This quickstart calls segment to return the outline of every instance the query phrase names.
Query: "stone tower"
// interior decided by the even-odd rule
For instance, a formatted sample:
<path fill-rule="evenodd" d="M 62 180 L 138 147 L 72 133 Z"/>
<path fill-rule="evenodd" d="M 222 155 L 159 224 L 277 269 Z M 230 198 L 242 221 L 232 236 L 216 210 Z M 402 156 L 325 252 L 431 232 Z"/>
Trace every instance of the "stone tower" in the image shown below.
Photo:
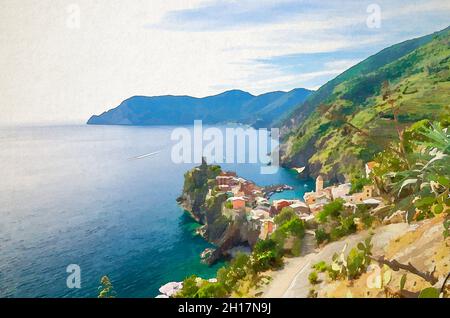
<path fill-rule="evenodd" d="M 323 191 L 324 181 L 322 176 L 320 174 L 316 179 L 316 191 L 314 192 L 319 193 L 321 193 Z"/>

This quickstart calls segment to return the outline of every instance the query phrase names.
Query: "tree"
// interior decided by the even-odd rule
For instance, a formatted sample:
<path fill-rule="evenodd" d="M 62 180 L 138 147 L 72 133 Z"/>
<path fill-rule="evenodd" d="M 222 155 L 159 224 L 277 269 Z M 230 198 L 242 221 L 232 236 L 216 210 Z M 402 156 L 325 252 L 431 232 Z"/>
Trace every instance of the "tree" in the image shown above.
<path fill-rule="evenodd" d="M 329 216 L 334 217 L 338 217 L 343 209 L 343 206 L 345 201 L 342 199 L 338 199 L 329 203 L 324 206 L 322 211 L 318 213 L 316 217 L 319 222 L 322 223 L 326 221 Z"/>
<path fill-rule="evenodd" d="M 298 217 L 297 216 L 294 210 L 290 207 L 286 207 L 281 210 L 281 211 L 276 217 L 275 215 L 274 221 L 277 225 L 281 225 L 286 222 L 296 217 Z"/>
<path fill-rule="evenodd" d="M 223 298 L 227 295 L 227 291 L 221 283 L 207 283 L 199 289 L 197 295 L 198 298 Z"/>
<path fill-rule="evenodd" d="M 272 239 L 268 239 L 264 240 L 261 240 L 256 243 L 254 249 L 253 256 L 253 267 L 256 272 L 259 272 L 267 270 L 271 268 L 277 267 L 281 265 L 282 261 L 281 262 L 282 252 L 282 247 L 277 242 Z"/>
<path fill-rule="evenodd" d="M 183 285 L 182 289 L 178 292 L 176 293 L 175 297 L 178 298 L 195 298 L 199 289 L 197 285 L 197 281 L 198 277 L 195 275 L 193 275 L 183 280 Z"/>
<path fill-rule="evenodd" d="M 248 275 L 254 275 L 251 266 L 250 257 L 246 254 L 242 253 L 238 253 L 228 266 L 223 267 L 218 271 L 217 276 L 218 282 L 222 284 L 225 289 L 229 292 L 233 291 L 239 281 L 243 279 Z"/>

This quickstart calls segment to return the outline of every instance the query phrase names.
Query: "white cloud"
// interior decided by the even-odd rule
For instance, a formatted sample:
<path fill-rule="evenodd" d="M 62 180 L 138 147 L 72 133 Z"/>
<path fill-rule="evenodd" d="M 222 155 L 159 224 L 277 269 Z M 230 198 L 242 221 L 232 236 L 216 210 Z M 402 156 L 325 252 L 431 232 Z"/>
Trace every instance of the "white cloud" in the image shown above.
<path fill-rule="evenodd" d="M 90 0 L 31 0 L 27 1 L 3 0 L 0 4 L 0 70 L 0 108 L 3 121 L 85 120 L 91 115 L 116 106 L 123 100 L 133 95 L 186 94 L 196 96 L 203 96 L 216 93 L 225 88 L 240 88 L 254 93 L 305 86 L 316 87 L 318 81 L 333 77 L 354 64 L 357 60 L 342 58 L 325 63 L 316 70 L 296 74 L 261 61 L 284 55 L 304 53 L 310 54 L 346 50 L 353 50 L 382 44 L 390 29 L 367 34 L 368 30 L 361 28 L 366 18 L 365 6 L 361 5 L 346 14 L 334 5 L 329 11 L 325 1 L 322 10 L 299 12 L 279 21 L 250 23 L 228 28 L 215 28 L 199 30 L 181 28 L 175 24 L 168 28 L 164 19 L 170 13 L 215 4 L 211 1 L 153 0 L 98 0 L 94 2 Z M 78 3 L 81 10 L 81 28 L 74 30 L 66 28 L 67 6 L 72 3 Z M 248 2 L 244 10 L 252 10 L 263 4 L 258 1 Z M 278 2 L 265 0 L 264 5 L 270 5 Z M 417 11 L 417 7 L 406 8 Z M 359 1 L 347 2 L 354 5 Z M 434 10 L 439 9 L 436 1 Z M 409 28 L 417 27 L 415 22 Z M 309 1 L 299 1 L 300 5 Z"/>

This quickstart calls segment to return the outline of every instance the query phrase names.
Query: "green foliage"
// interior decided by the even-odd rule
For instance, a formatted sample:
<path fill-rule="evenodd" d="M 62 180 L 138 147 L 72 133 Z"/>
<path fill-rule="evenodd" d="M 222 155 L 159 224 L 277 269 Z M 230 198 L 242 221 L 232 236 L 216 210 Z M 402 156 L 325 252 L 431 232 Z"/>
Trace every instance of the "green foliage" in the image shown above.
<path fill-rule="evenodd" d="M 348 245 L 345 245 L 341 253 L 333 255 L 332 262 L 328 269 L 328 274 L 331 279 L 345 278 L 350 280 L 358 277 L 366 271 L 371 261 L 370 256 L 372 255 L 371 251 L 373 246 L 371 243 L 370 238 L 368 238 L 363 242 L 358 243 L 357 247 L 352 249 L 349 253 L 347 257 L 345 257 L 345 251 Z"/>
<path fill-rule="evenodd" d="M 231 201 L 226 201 L 225 206 L 227 209 L 233 209 L 233 205 Z"/>
<path fill-rule="evenodd" d="M 348 216 L 350 217 L 341 217 L 340 220 L 340 225 L 337 227 L 342 229 L 342 232 L 345 234 L 342 236 L 345 236 L 356 232 L 356 226 L 354 222 L 354 217 L 352 216 Z"/>
<path fill-rule="evenodd" d="M 275 224 L 280 225 L 292 219 L 297 217 L 297 216 L 294 210 L 290 207 L 284 207 L 279 214 L 275 216 L 274 220 Z"/>
<path fill-rule="evenodd" d="M 273 268 L 279 268 L 282 264 L 282 247 L 275 240 L 271 239 L 267 239 L 265 240 L 261 240 L 257 242 L 254 248 L 253 255 L 254 260 L 253 265 L 253 269 L 257 272 L 261 272 Z"/>
<path fill-rule="evenodd" d="M 198 277 L 194 275 L 193 275 L 183 280 L 183 287 L 175 296 L 175 297 L 180 298 L 195 298 L 199 289 L 199 285 L 198 287 L 197 282 Z"/>
<path fill-rule="evenodd" d="M 315 237 L 318 244 L 322 244 L 323 242 L 328 241 L 330 240 L 330 236 L 324 229 L 320 228 L 318 228 L 315 232 Z"/>
<path fill-rule="evenodd" d="M 326 263 L 327 262 L 321 261 L 319 262 L 315 264 L 314 264 L 312 268 L 313 268 L 317 271 L 322 273 L 327 271 L 329 267 Z"/>
<path fill-rule="evenodd" d="M 259 240 L 255 245 L 253 251 L 255 254 L 259 254 L 263 253 L 267 251 L 275 251 L 278 246 L 274 240 L 269 238 L 270 239 L 263 240 Z"/>
<path fill-rule="evenodd" d="M 357 219 L 358 217 L 364 225 L 365 229 L 369 229 L 372 225 L 376 218 L 375 217 L 371 215 L 369 206 L 365 205 L 357 205 L 357 207 L 354 215 Z"/>
<path fill-rule="evenodd" d="M 248 275 L 254 275 L 250 257 L 243 253 L 238 253 L 234 259 L 226 266 L 222 267 L 217 273 L 217 279 L 227 291 L 229 293 L 235 290 L 236 286 L 240 280 L 244 279 Z"/>
<path fill-rule="evenodd" d="M 353 233 L 356 232 L 356 226 L 354 220 L 355 215 L 348 215 L 348 217 L 344 211 L 344 199 L 338 199 L 324 206 L 323 210 L 317 214 L 316 218 L 320 224 L 316 232 L 316 240 L 318 244 L 320 244 L 326 241 L 334 241 L 340 239 L 340 238 Z"/>
<path fill-rule="evenodd" d="M 372 182 L 370 179 L 366 178 L 358 177 L 354 177 L 356 178 L 352 179 L 351 184 L 350 194 L 357 193 L 362 191 L 364 186 L 371 184 Z"/>
<path fill-rule="evenodd" d="M 293 245 L 291 251 L 291 253 L 292 255 L 297 257 L 301 255 L 302 243 L 302 239 L 298 237 L 297 236 L 294 240 Z"/>
<path fill-rule="evenodd" d="M 400 281 L 400 290 L 401 292 L 404 288 L 406 283 L 407 277 L 407 275 L 405 274 L 403 274 Z"/>
<path fill-rule="evenodd" d="M 347 258 L 347 275 L 348 279 L 352 279 L 356 278 L 360 274 L 363 269 L 364 258 L 364 254 L 356 249 L 352 249 L 349 254 Z"/>
<path fill-rule="evenodd" d="M 354 217 L 352 216 L 348 216 L 350 217 L 340 217 L 340 222 L 338 226 L 333 227 L 330 233 L 329 232 L 330 240 L 334 241 L 338 240 L 343 237 L 356 232 L 356 226 L 354 222 Z"/>
<path fill-rule="evenodd" d="M 448 219 L 444 221 L 444 230 L 443 234 L 444 238 L 446 238 L 450 237 L 450 219 Z"/>
<path fill-rule="evenodd" d="M 260 272 L 268 270 L 274 268 L 278 268 L 280 267 L 282 263 L 280 254 L 273 250 L 269 250 L 269 251 L 262 252 L 255 255 L 255 261 L 253 265 L 254 270 L 258 272 Z"/>
<path fill-rule="evenodd" d="M 201 163 L 203 164 L 185 173 L 184 177 L 183 194 L 184 196 L 188 196 L 192 205 L 192 213 L 200 217 L 203 216 L 206 202 L 205 202 L 208 192 L 209 188 L 215 188 L 215 179 L 221 172 L 220 166 L 208 165 L 205 163 Z"/>
<path fill-rule="evenodd" d="M 284 231 L 279 228 L 278 229 L 274 231 L 270 237 L 270 239 L 274 241 L 281 251 L 282 250 L 283 250 L 285 242 L 287 238 L 288 234 Z"/>
<path fill-rule="evenodd" d="M 317 272 L 313 271 L 309 274 L 308 279 L 310 283 L 310 284 L 315 285 L 319 282 L 318 277 L 318 276 Z"/>
<path fill-rule="evenodd" d="M 438 289 L 431 287 L 430 287 L 422 290 L 419 295 L 418 298 L 439 298 L 439 294 L 440 294 Z"/>
<path fill-rule="evenodd" d="M 381 181 L 384 189 L 387 189 L 390 194 L 395 200 L 395 210 L 400 209 L 408 212 L 408 220 L 420 220 L 443 212 L 448 213 L 450 202 L 448 197 L 449 193 L 450 177 L 450 134 L 438 123 L 433 123 L 429 125 L 421 124 L 409 130 L 410 136 L 414 136 L 415 139 L 409 139 L 407 148 L 403 147 L 407 153 L 400 152 L 400 156 L 404 164 L 398 167 L 388 167 L 390 170 L 383 175 Z M 379 159 L 381 163 L 384 158 L 382 154 Z"/>
<path fill-rule="evenodd" d="M 206 283 L 200 288 L 199 289 L 197 293 L 196 298 L 222 298 L 226 297 L 228 293 L 224 286 L 220 283 Z"/>
<path fill-rule="evenodd" d="M 173 297 L 180 298 L 222 298 L 227 296 L 227 291 L 224 286 L 221 282 L 215 282 L 215 283 L 204 280 L 194 275 L 193 275 L 183 280 L 183 288 Z"/>
<path fill-rule="evenodd" d="M 101 279 L 101 286 L 98 288 L 99 290 L 98 298 L 114 298 L 116 297 L 116 293 L 112 284 L 108 276 L 103 276 Z"/>
<path fill-rule="evenodd" d="M 295 217 L 281 225 L 276 231 L 276 232 L 280 232 L 300 238 L 304 237 L 305 230 L 305 226 L 304 221 L 297 217 Z"/>
<path fill-rule="evenodd" d="M 305 225 L 304 221 L 299 218 L 296 214 L 293 209 L 288 207 L 289 208 L 283 208 L 279 215 L 276 216 L 274 220 L 278 227 L 271 236 L 271 240 L 275 242 L 279 250 L 284 251 L 285 242 L 287 238 L 293 239 L 293 246 L 288 252 L 295 256 L 299 256 L 301 253 L 301 243 L 305 233 Z"/>
<path fill-rule="evenodd" d="M 317 214 L 316 218 L 320 223 L 324 223 L 327 219 L 329 216 L 334 217 L 338 217 L 342 211 L 343 210 L 343 206 L 345 202 L 343 199 L 338 199 L 331 202 L 329 203 L 324 206 L 322 211 L 321 211 Z"/>

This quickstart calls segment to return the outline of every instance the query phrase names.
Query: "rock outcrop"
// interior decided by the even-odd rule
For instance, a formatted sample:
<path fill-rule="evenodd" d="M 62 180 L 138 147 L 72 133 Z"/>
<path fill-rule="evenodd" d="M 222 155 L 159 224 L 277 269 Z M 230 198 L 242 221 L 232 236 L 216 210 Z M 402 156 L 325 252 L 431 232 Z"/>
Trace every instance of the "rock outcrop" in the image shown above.
<path fill-rule="evenodd" d="M 225 201 L 227 200 L 227 194 L 214 191 L 215 183 L 215 177 L 222 173 L 219 166 L 208 165 L 205 161 L 200 166 L 191 170 L 186 173 L 182 195 L 176 200 L 197 222 L 203 225 L 198 232 L 205 239 L 216 246 L 216 248 L 206 250 L 201 254 L 202 261 L 208 264 L 213 264 L 227 254 L 228 250 L 236 246 L 243 245 L 249 245 L 249 237 L 255 236 L 249 235 L 249 228 L 245 216 L 232 219 L 222 213 Z"/>

